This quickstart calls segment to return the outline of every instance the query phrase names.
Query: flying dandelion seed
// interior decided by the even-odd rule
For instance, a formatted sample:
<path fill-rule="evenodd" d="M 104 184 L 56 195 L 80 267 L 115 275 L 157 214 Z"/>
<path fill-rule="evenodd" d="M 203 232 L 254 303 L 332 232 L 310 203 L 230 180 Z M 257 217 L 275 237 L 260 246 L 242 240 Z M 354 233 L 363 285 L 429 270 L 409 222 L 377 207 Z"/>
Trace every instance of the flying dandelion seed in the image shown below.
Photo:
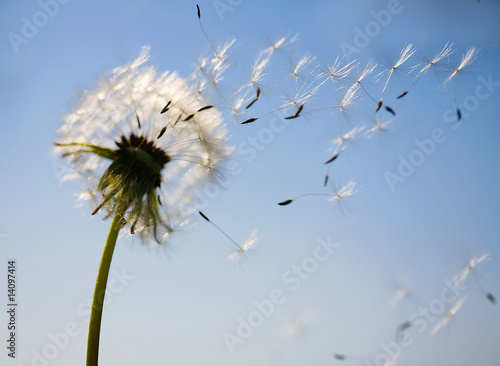
<path fill-rule="evenodd" d="M 474 257 L 469 260 L 467 264 L 463 269 L 453 276 L 451 281 L 454 286 L 459 286 L 463 285 L 469 276 L 472 275 L 477 286 L 482 293 L 486 298 L 489 301 L 494 305 L 496 304 L 496 299 L 492 293 L 487 292 L 479 281 L 478 276 L 476 270 L 478 266 L 489 258 L 490 254 L 488 253 L 478 257 Z"/>
<path fill-rule="evenodd" d="M 422 65 L 422 67 L 412 83 L 409 88 L 398 96 L 397 99 L 399 99 L 407 95 L 413 87 L 428 71 L 436 68 L 440 68 L 440 64 L 444 59 L 448 59 L 453 52 L 452 45 L 454 44 L 450 43 L 446 43 L 446 45 L 439 51 L 437 55 L 430 59 L 429 58 L 422 64 L 414 66 L 416 68 Z"/>
<path fill-rule="evenodd" d="M 460 64 L 455 68 L 450 70 L 450 74 L 446 80 L 444 81 L 442 85 L 445 85 L 455 80 L 454 85 L 454 103 L 458 106 L 457 97 L 457 88 L 458 78 L 463 72 L 467 68 L 473 63 L 476 58 L 479 50 L 472 46 L 462 58 Z M 459 107 L 457 107 L 456 111 L 457 115 L 457 119 L 460 120 L 462 117 L 461 111 Z"/>
<path fill-rule="evenodd" d="M 277 203 L 281 206 L 286 206 L 299 199 L 303 197 L 310 196 L 323 196 L 328 197 L 327 199 L 328 201 L 337 203 L 341 209 L 344 204 L 345 198 L 349 197 L 353 195 L 357 192 L 356 187 L 356 183 L 353 179 L 339 189 L 337 189 L 333 186 L 334 193 L 311 193 L 303 194 L 292 199 L 290 199 Z"/>
<path fill-rule="evenodd" d="M 376 108 L 376 112 L 379 110 L 383 103 L 383 97 L 386 89 L 391 79 L 395 72 L 399 71 L 404 63 L 413 55 L 416 51 L 412 44 L 409 44 L 401 53 L 398 59 L 389 69 L 387 78 L 385 83 L 382 89 L 380 98 Z M 378 75 L 379 77 L 386 72 L 385 71 Z"/>
<path fill-rule="evenodd" d="M 435 327 L 430 331 L 432 335 L 436 334 L 439 330 L 449 324 L 455 316 L 458 311 L 463 305 L 465 301 L 465 298 L 461 298 L 455 303 L 447 313 L 443 319 L 437 323 Z"/>

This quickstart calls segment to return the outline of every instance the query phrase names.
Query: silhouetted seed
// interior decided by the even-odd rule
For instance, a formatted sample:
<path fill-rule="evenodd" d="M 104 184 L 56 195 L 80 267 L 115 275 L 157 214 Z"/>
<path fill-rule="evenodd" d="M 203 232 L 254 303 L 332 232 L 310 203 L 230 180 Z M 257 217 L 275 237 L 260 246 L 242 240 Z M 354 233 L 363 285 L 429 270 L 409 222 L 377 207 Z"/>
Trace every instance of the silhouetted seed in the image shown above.
<path fill-rule="evenodd" d="M 257 120 L 259 118 L 251 118 L 246 120 L 242 122 L 240 123 L 243 124 L 251 123 Z"/>
<path fill-rule="evenodd" d="M 261 90 L 260 90 L 259 86 L 256 90 L 256 95 L 255 99 L 250 102 L 246 107 L 247 110 L 249 108 L 259 99 Z"/>
<path fill-rule="evenodd" d="M 395 115 L 395 113 L 393 109 L 387 106 L 384 108 L 390 113 L 393 115 Z"/>
<path fill-rule="evenodd" d="M 132 225 L 130 230 L 130 234 L 135 234 L 135 225 Z"/>
<path fill-rule="evenodd" d="M 345 360 L 346 358 L 346 356 L 339 354 L 334 354 L 333 357 L 338 360 Z"/>
<path fill-rule="evenodd" d="M 199 210 L 199 214 L 207 221 L 210 222 L 209 218 L 206 216 L 200 211 Z"/>
<path fill-rule="evenodd" d="M 488 293 L 486 296 L 489 301 L 494 305 L 496 304 L 496 298 L 492 295 L 494 294 Z"/>
<path fill-rule="evenodd" d="M 462 116 L 461 112 L 459 108 L 457 108 L 457 114 L 458 120 L 461 120 Z"/>
<path fill-rule="evenodd" d="M 283 119 L 293 119 L 299 117 L 299 115 L 301 112 L 303 108 L 304 104 L 303 104 L 299 106 L 295 114 L 291 116 L 286 117 Z"/>
<path fill-rule="evenodd" d="M 169 109 L 169 107 L 171 103 L 171 102 L 170 100 L 162 110 L 160 113 L 161 114 L 162 114 L 168 111 Z"/>
<path fill-rule="evenodd" d="M 278 205 L 283 206 L 288 205 L 294 201 L 292 200 L 288 200 L 278 203 Z"/>
<path fill-rule="evenodd" d="M 328 181 L 329 177 L 330 176 L 326 175 L 325 178 L 323 186 L 325 187 Z"/>
<path fill-rule="evenodd" d="M 408 94 L 408 91 L 405 91 L 396 98 L 399 99 L 403 97 Z"/>
<path fill-rule="evenodd" d="M 199 112 L 213 108 L 213 107 L 212 105 L 208 105 L 206 106 L 201 108 L 197 111 Z"/>
<path fill-rule="evenodd" d="M 199 19 L 201 19 L 201 15 L 199 6 L 197 5 L 199 4 L 196 4 L 197 10 L 197 15 Z"/>
<path fill-rule="evenodd" d="M 140 128 L 141 130 L 141 124 L 139 118 L 139 117 L 136 113 L 136 118 L 139 130 Z"/>
<path fill-rule="evenodd" d="M 327 164 L 333 162 L 336 158 L 337 160 L 337 158 L 339 154 L 336 154 L 328 160 L 324 162 L 326 163 L 323 164 Z"/>
<path fill-rule="evenodd" d="M 188 116 L 182 121 L 188 121 L 194 117 L 194 114 L 192 114 Z"/>
<path fill-rule="evenodd" d="M 259 98 L 256 98 L 250 102 L 246 107 L 245 109 L 247 109 L 251 107 L 258 99 Z"/>
<path fill-rule="evenodd" d="M 382 100 L 378 102 L 375 112 L 378 112 L 382 105 Z"/>
<path fill-rule="evenodd" d="M 162 206 L 162 202 L 160 198 L 160 195 L 157 195 L 157 199 L 160 206 Z"/>
<path fill-rule="evenodd" d="M 161 138 L 165 132 L 167 128 L 166 126 L 164 127 L 163 127 L 158 136 L 157 139 Z"/>

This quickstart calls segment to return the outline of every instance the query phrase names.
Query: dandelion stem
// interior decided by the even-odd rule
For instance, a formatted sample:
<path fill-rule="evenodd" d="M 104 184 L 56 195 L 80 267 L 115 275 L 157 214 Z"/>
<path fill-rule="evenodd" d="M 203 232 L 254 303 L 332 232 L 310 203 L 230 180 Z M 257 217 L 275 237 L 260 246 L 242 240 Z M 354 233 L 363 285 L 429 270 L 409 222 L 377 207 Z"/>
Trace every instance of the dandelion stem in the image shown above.
<path fill-rule="evenodd" d="M 104 248 L 98 272 L 94 294 L 91 311 L 89 329 L 87 349 L 87 355 L 86 366 L 97 366 L 98 364 L 99 347 L 100 335 L 101 321 L 104 303 L 104 298 L 108 277 L 110 267 L 115 246 L 120 229 L 122 225 L 123 214 L 126 208 L 126 206 L 122 204 L 116 212 L 112 222 Z"/>

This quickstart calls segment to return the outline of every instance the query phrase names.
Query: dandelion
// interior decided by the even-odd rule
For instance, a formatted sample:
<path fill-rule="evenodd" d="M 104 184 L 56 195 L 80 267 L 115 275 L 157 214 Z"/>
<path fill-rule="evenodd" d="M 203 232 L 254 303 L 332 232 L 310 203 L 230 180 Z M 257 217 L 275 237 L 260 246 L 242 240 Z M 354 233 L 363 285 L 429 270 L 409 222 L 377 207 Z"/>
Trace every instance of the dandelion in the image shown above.
<path fill-rule="evenodd" d="M 54 151 L 67 159 L 73 173 L 64 176 L 62 180 L 80 178 L 84 188 L 83 198 L 92 200 L 94 207 L 92 214 L 104 212 L 106 218 L 113 217 L 98 273 L 89 328 L 87 365 L 97 365 L 103 298 L 112 257 L 119 231 L 123 228 L 136 235 L 146 244 L 162 244 L 179 227 L 187 222 L 190 212 L 189 205 L 194 200 L 193 189 L 208 179 L 217 180 L 221 175 L 220 164 L 230 156 L 231 148 L 228 144 L 220 113 L 203 98 L 189 82 L 175 73 L 158 73 L 155 67 L 146 65 L 149 57 L 149 48 L 145 47 L 137 59 L 129 64 L 116 68 L 102 79 L 98 87 L 83 94 L 75 111 L 63 117 L 62 124 L 58 130 L 58 140 Z"/>
<path fill-rule="evenodd" d="M 439 330 L 451 322 L 451 321 L 462 306 L 465 301 L 465 298 L 460 298 L 462 299 L 457 300 L 447 313 L 445 317 L 440 321 L 436 325 L 431 331 L 432 335 L 436 334 Z"/>

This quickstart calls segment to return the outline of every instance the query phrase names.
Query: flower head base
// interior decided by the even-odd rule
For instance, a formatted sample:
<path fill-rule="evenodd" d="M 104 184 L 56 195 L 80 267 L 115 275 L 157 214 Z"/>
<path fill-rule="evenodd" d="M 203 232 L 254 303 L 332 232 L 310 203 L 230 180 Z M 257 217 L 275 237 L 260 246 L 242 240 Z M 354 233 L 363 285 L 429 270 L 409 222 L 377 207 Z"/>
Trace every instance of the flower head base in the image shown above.
<path fill-rule="evenodd" d="M 199 94 L 196 88 L 174 73 L 164 73 L 158 76 L 155 67 L 145 65 L 149 55 L 148 48 L 144 48 L 138 58 L 130 64 L 114 69 L 112 74 L 104 77 L 96 91 L 85 91 L 79 102 L 79 107 L 72 113 L 64 117 L 55 151 L 67 158 L 74 169 L 64 176 L 63 180 L 80 178 L 84 184 L 85 198 L 93 200 L 96 204 L 94 214 L 104 208 L 109 215 L 123 215 L 123 222 L 130 227 L 130 233 L 138 233 L 144 241 L 152 238 L 160 244 L 176 227 L 185 223 L 188 215 L 194 210 L 190 205 L 194 198 L 193 189 L 207 178 L 217 178 L 220 173 L 220 163 L 228 157 L 231 150 L 226 141 L 226 131 L 222 126 L 220 113 Z"/>

